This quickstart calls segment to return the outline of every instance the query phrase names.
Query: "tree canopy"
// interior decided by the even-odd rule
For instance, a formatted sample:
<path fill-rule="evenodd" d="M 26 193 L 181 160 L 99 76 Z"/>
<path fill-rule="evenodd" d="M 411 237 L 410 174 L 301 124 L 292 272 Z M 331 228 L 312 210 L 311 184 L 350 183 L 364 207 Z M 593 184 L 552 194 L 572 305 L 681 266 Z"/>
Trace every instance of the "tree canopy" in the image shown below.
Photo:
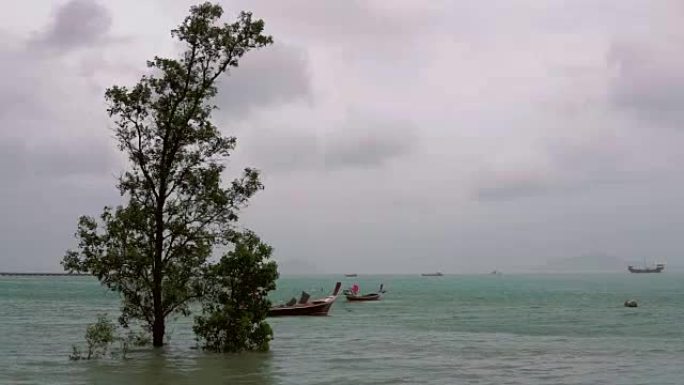
<path fill-rule="evenodd" d="M 236 137 L 224 136 L 211 119 L 215 106 L 211 101 L 216 94 L 219 77 L 238 65 L 239 59 L 249 51 L 271 45 L 272 37 L 264 34 L 264 21 L 253 19 L 251 12 L 242 12 L 234 23 L 220 23 L 223 9 L 217 4 L 205 3 L 190 8 L 190 13 L 171 34 L 185 48 L 177 59 L 157 57 L 147 63 L 149 70 L 134 87 L 112 86 L 105 94 L 118 148 L 128 156 L 129 167 L 118 179 L 118 188 L 125 201 L 123 205 L 105 208 L 99 218 L 84 216 L 79 219 L 77 231 L 78 248 L 67 252 L 62 262 L 65 270 L 91 273 L 110 289 L 122 294 L 120 323 L 126 327 L 132 319 L 147 323 L 152 333 L 154 346 L 163 346 L 166 317 L 175 314 L 189 314 L 189 302 L 202 298 L 207 291 L 207 274 L 229 273 L 212 266 L 210 257 L 215 246 L 232 244 L 240 232 L 236 227 L 239 211 L 257 191 L 263 188 L 257 169 L 246 168 L 241 176 L 226 186 L 221 182 L 226 160 L 236 145 Z"/>

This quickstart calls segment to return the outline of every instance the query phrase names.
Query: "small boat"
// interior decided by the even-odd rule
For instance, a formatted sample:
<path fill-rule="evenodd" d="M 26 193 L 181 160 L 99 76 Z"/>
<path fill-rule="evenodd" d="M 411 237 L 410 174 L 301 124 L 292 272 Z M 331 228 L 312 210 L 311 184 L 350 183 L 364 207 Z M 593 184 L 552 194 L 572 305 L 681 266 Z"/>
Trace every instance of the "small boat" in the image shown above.
<path fill-rule="evenodd" d="M 351 273 L 353 274 L 345 274 L 345 277 L 355 277 L 359 276 L 355 273 Z"/>
<path fill-rule="evenodd" d="M 337 282 L 333 291 L 332 295 L 325 297 L 309 301 L 309 294 L 303 291 L 299 301 L 294 298 L 285 304 L 271 307 L 268 314 L 269 317 L 282 316 L 323 316 L 327 315 L 331 307 L 337 298 L 339 294 L 341 286 L 341 282 Z"/>
<path fill-rule="evenodd" d="M 346 296 L 347 300 L 351 302 L 358 301 L 375 301 L 380 299 L 382 295 L 385 291 L 383 288 L 384 284 L 381 284 L 379 289 L 377 293 L 371 293 L 360 295 L 355 295 L 351 293 L 346 294 Z"/>
<path fill-rule="evenodd" d="M 664 264 L 656 264 L 655 267 L 642 267 L 640 268 L 632 266 L 628 266 L 628 271 L 631 273 L 659 273 L 663 271 L 664 269 Z"/>
<path fill-rule="evenodd" d="M 437 272 L 433 273 L 422 273 L 421 276 L 427 277 L 438 276 L 442 276 L 444 275 L 440 272 Z"/>

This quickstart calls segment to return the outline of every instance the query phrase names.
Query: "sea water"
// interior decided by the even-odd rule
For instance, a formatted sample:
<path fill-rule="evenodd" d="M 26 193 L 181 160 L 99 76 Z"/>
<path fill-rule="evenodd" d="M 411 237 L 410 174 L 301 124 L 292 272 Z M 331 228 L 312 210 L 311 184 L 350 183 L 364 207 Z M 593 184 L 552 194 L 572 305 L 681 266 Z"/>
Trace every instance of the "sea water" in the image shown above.
<path fill-rule="evenodd" d="M 362 292 L 374 291 L 383 282 L 388 293 L 378 302 L 347 303 L 341 296 L 326 317 L 290 317 L 270 319 L 275 335 L 270 352 L 235 355 L 208 354 L 198 350 L 191 331 L 192 319 L 177 319 L 168 326 L 169 345 L 160 351 L 148 348 L 133 351 L 126 360 L 69 361 L 72 344 L 83 344 L 84 328 L 103 312 L 116 319 L 119 298 L 88 277 L 0 277 L 0 384 L 339 384 L 684 384 L 684 275 L 665 274 L 501 275 L 424 277 L 416 276 L 361 276 L 357 278 L 334 276 L 282 277 L 272 300 L 284 302 L 304 290 L 315 296 L 326 296 L 339 279 L 346 287 L 359 282 Z M 624 308 L 626 299 L 637 299 L 639 308 Z"/>

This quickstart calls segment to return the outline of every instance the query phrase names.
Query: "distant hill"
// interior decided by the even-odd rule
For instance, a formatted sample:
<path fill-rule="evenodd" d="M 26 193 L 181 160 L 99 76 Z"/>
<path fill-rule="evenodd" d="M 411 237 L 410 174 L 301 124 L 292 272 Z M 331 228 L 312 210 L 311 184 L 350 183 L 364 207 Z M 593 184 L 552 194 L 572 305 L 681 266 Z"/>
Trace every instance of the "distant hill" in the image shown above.
<path fill-rule="evenodd" d="M 541 267 L 540 270 L 545 272 L 568 273 L 611 272 L 617 272 L 624 271 L 629 263 L 623 259 L 617 257 L 605 255 L 586 255 L 582 256 L 565 258 L 548 261 L 546 265 Z"/>

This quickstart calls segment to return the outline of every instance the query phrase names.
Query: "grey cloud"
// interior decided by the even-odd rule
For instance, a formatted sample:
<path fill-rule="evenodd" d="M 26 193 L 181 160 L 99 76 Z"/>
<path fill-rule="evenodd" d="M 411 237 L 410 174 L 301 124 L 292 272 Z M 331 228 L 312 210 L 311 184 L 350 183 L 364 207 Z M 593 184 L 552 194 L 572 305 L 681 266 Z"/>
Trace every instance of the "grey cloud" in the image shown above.
<path fill-rule="evenodd" d="M 249 162 L 268 172 L 289 172 L 297 170 L 317 170 L 330 171 L 348 168 L 373 168 L 382 166 L 387 162 L 410 154 L 419 146 L 420 140 L 414 123 L 363 117 L 353 113 L 349 117 L 326 132 L 311 130 L 307 131 L 295 130 L 282 125 L 277 128 L 265 129 L 261 127 L 251 127 L 254 131 L 245 133 L 239 141 L 243 144 Z"/>
<path fill-rule="evenodd" d="M 528 174 L 521 172 L 511 175 L 504 173 L 496 173 L 484 175 L 474 191 L 475 198 L 480 201 L 516 201 L 520 199 L 535 198 L 547 196 L 566 196 L 570 194 L 581 193 L 607 186 L 632 182 L 637 180 L 610 173 L 604 174 L 597 174 L 591 170 L 587 171 L 588 175 L 575 176 L 571 173 L 567 174 L 562 169 L 558 169 L 551 175 Z"/>
<path fill-rule="evenodd" d="M 596 189 L 604 186 L 623 185 L 633 183 L 642 183 L 654 176 L 651 170 L 635 163 L 633 151 L 622 144 L 597 139 L 584 143 L 551 142 L 545 148 L 549 164 L 535 168 L 490 169 L 481 171 L 475 185 L 474 194 L 477 199 L 483 201 L 503 201 L 554 194 L 561 195 Z"/>
<path fill-rule="evenodd" d="M 220 110 L 220 116 L 227 115 L 236 115 L 243 117 L 249 114 L 253 109 L 288 103 L 308 98 L 311 94 L 311 84 L 308 59 L 305 51 L 296 47 L 278 43 L 272 46 L 247 54 L 241 62 L 239 67 L 232 70 L 230 76 L 223 77 L 219 85 L 219 92 L 215 102 Z"/>
<path fill-rule="evenodd" d="M 100 121 L 88 111 L 83 111 L 79 117 L 70 116 L 74 109 L 89 108 L 100 108 L 99 103 L 85 100 L 87 93 L 77 97 L 63 98 L 64 93 L 80 90 L 77 80 L 64 72 L 59 78 L 51 78 L 50 73 L 45 71 L 48 66 L 59 71 L 64 68 L 59 63 L 41 55 L 35 55 L 22 51 L 0 51 L 0 72 L 11 73 L 16 76 L 0 78 L 0 176 L 15 178 L 29 178 L 33 176 L 56 177 L 87 174 L 100 174 L 110 169 L 113 164 L 113 153 L 107 141 L 107 134 L 104 117 Z M 98 127 L 100 123 L 101 131 L 86 135 L 89 131 L 83 131 L 84 126 Z"/>
<path fill-rule="evenodd" d="M 27 170 L 27 160 L 28 158 L 25 143 L 19 140 L 10 138 L 0 138 L 0 177 L 6 180 L 15 180 L 24 176 Z"/>
<path fill-rule="evenodd" d="M 101 103 L 101 90 L 91 88 L 92 84 L 74 70 L 72 57 L 65 55 L 46 55 L 25 40 L 12 41 L 8 36 L 0 36 L 9 44 L 0 47 L 0 72 L 11 76 L 0 77 L 0 177 L 4 182 L 0 192 L 0 208 L 6 221 L 0 221 L 0 264 L 6 270 L 43 270 L 60 271 L 59 259 L 64 250 L 70 246 L 77 216 L 87 213 L 96 213 L 104 204 L 116 202 L 116 192 L 112 170 L 116 168 L 114 149 L 109 142 L 105 116 Z"/>
<path fill-rule="evenodd" d="M 495 173 L 481 175 L 475 191 L 476 198 L 481 201 L 501 201 L 540 195 L 548 192 L 552 190 L 556 187 L 545 176 L 527 172 L 506 173 L 499 172 Z"/>
<path fill-rule="evenodd" d="M 313 1 L 297 0 L 284 2 L 259 0 L 254 1 L 235 0 L 233 9 L 250 9 L 256 16 L 265 20 L 268 31 L 276 37 L 285 37 L 303 44 L 313 53 L 327 52 L 325 56 L 315 56 L 319 62 L 328 60 L 332 63 L 316 68 L 317 72 L 333 71 L 333 77 L 340 75 L 337 81 L 344 81 L 342 72 L 353 71 L 367 72 L 376 84 L 393 81 L 398 77 L 415 78 L 419 75 L 419 68 L 426 64 L 425 59 L 431 55 L 432 45 L 438 37 L 444 37 L 444 31 L 438 31 L 443 21 L 450 22 L 449 16 L 442 11 L 449 8 L 447 1 L 432 0 L 427 7 L 425 2 L 405 1 Z M 347 67 L 344 71 L 335 70 L 336 66 Z"/>
<path fill-rule="evenodd" d="M 418 144 L 417 129 L 410 122 L 387 121 L 383 122 L 376 119 L 352 118 L 349 122 L 326 138 L 324 150 L 324 164 L 329 169 L 352 167 L 370 167 L 379 166 L 388 161 L 411 153 Z"/>
<path fill-rule="evenodd" d="M 0 189 L 0 210 L 3 214 L 4 221 L 0 221 L 0 263 L 5 271 L 60 271 L 59 262 L 66 249 L 74 246 L 73 234 L 76 228 L 77 218 L 83 214 L 97 215 L 105 204 L 116 204 L 119 198 L 116 190 L 113 186 L 115 180 L 106 176 L 95 178 L 81 176 L 71 179 L 40 178 L 6 181 Z"/>
<path fill-rule="evenodd" d="M 670 126 L 681 126 L 684 122 L 684 75 L 681 70 L 684 66 L 684 41 L 663 39 L 657 42 L 623 41 L 614 43 L 610 50 L 608 60 L 615 72 L 615 76 L 611 79 L 609 93 L 611 100 L 615 106 L 623 110 L 634 113 L 640 117 L 653 122 Z"/>
<path fill-rule="evenodd" d="M 37 176 L 50 177 L 55 175 L 62 176 L 106 175 L 108 171 L 112 170 L 114 163 L 112 150 L 112 146 L 104 141 L 86 140 L 88 139 L 66 143 L 45 145 L 39 146 L 31 150 L 28 154 L 31 163 L 30 167 Z"/>
<path fill-rule="evenodd" d="M 244 151 L 247 155 L 247 160 L 251 165 L 268 173 L 274 173 L 289 172 L 295 170 L 309 170 L 316 169 L 320 163 L 320 148 L 318 139 L 314 134 L 304 133 L 297 133 L 282 127 L 282 130 L 274 129 L 264 129 L 255 134 L 239 138 L 238 149 L 242 149 L 244 144 Z"/>
<path fill-rule="evenodd" d="M 76 140 L 54 140 L 35 138 L 30 139 L 9 136 L 0 131 L 0 177 L 10 179 L 14 181 L 35 178 L 62 178 L 74 176 L 95 175 L 102 175 L 111 170 L 116 162 L 113 154 L 112 147 L 104 138 L 92 137 L 80 138 Z M 22 121 L 11 122 L 16 127 L 22 127 Z M 0 119 L 0 126 L 7 122 Z"/>
<path fill-rule="evenodd" d="M 681 48 L 671 37 L 680 34 L 678 13 L 632 0 L 596 6 L 592 1 L 558 1 L 539 7 L 535 1 L 504 2 L 388 1 L 289 2 L 224 0 L 226 11 L 253 10 L 277 40 L 274 46 L 250 54 L 220 87 L 217 118 L 227 130 L 239 129 L 237 159 L 229 172 L 246 165 L 262 168 L 267 189 L 256 196 L 243 218 L 273 246 L 284 270 L 314 270 L 306 263 L 313 261 L 320 272 L 342 271 L 359 265 L 369 272 L 490 271 L 598 250 L 625 258 L 638 253 L 680 256 L 677 207 L 684 189 L 675 176 L 683 156 L 678 154 L 684 132 L 650 127 L 681 124 Z M 12 184 L 0 190 L 0 204 L 7 220 L 0 222 L 0 262 L 8 269 L 58 269 L 59 256 L 71 243 L 75 220 L 82 213 L 97 213 L 103 204 L 116 202 L 117 196 L 107 164 L 105 119 L 86 115 L 87 111 L 103 112 L 101 86 L 130 83 L 139 77 L 142 60 L 172 49 L 167 33 L 186 13 L 191 0 L 157 1 L 142 6 L 133 0 L 101 2 L 118 15 L 138 14 L 111 25 L 131 39 L 124 47 L 112 44 L 107 15 L 99 26 L 78 24 L 76 11 L 40 29 L 30 17 L 12 33 L 38 29 L 31 52 L 23 56 L 0 49 L 0 72 L 13 75 L 0 78 L 0 173 L 13 173 Z M 557 96 L 577 107 L 568 115 L 546 110 Z M 582 74 L 560 80 L 558 68 L 582 68 Z M 611 77 L 607 77 L 605 43 L 620 37 L 610 52 Z M 668 17 L 676 23 L 667 34 L 660 27 Z M 649 34 L 639 41 L 623 37 L 645 31 Z M 50 46 L 64 54 L 43 55 Z M 81 80 L 92 76 L 93 90 Z M 132 70 L 115 68 L 130 62 Z M 80 28 L 91 33 L 71 33 Z"/>
<path fill-rule="evenodd" d="M 112 22 L 112 18 L 107 8 L 92 0 L 71 0 L 60 7 L 55 12 L 54 19 L 49 27 L 33 40 L 33 44 L 52 51 L 66 51 L 74 49 L 103 43 L 107 41 Z"/>
<path fill-rule="evenodd" d="M 4 74 L 11 74 L 11 76 L 0 76 L 0 133 L 12 131 L 16 134 L 25 130 L 22 124 L 17 124 L 19 119 L 23 121 L 33 121 L 50 112 L 50 107 L 45 97 L 41 93 L 44 77 L 48 78 L 46 62 L 43 58 L 18 49 L 4 49 L 0 46 L 0 72 Z M 7 38 L 0 33 L 0 39 Z"/>
<path fill-rule="evenodd" d="M 400 41 L 399 37 L 416 36 L 416 31 L 432 28 L 436 17 L 440 17 L 440 2 L 435 1 L 434 7 L 424 7 L 424 3 L 394 2 L 353 0 L 336 2 L 314 2 L 302 0 L 283 2 L 260 1 L 237 1 L 238 7 L 255 10 L 255 14 L 274 24 L 276 28 L 304 32 L 315 38 L 325 37 L 348 44 L 350 40 L 359 43 L 380 39 L 394 43 Z"/>

